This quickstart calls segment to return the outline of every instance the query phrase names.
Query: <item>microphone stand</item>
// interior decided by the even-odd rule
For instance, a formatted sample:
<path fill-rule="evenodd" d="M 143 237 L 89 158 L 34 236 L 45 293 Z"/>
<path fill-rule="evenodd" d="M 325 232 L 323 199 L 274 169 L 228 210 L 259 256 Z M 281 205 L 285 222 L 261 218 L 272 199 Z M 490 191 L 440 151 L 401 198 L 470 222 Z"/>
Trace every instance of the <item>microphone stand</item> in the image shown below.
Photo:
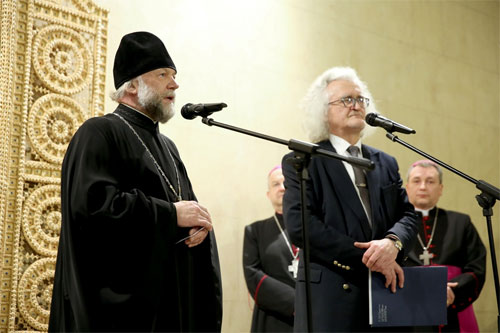
<path fill-rule="evenodd" d="M 363 158 L 349 157 L 343 156 L 327 150 L 319 148 L 319 146 L 315 144 L 293 139 L 288 141 L 267 135 L 237 127 L 218 122 L 211 118 L 203 117 L 202 122 L 209 126 L 216 126 L 269 141 L 288 146 L 288 148 L 294 152 L 294 158 L 287 161 L 293 165 L 300 182 L 301 213 L 302 235 L 304 244 L 302 249 L 304 256 L 303 260 L 304 264 L 306 293 L 307 324 L 308 332 L 313 332 L 312 321 L 312 314 L 310 292 L 309 245 L 309 236 L 307 220 L 306 199 L 306 182 L 309 178 L 307 168 L 312 156 L 318 155 L 341 160 L 368 170 L 374 169 L 375 165 L 372 161 Z"/>
<path fill-rule="evenodd" d="M 493 232 L 491 222 L 491 217 L 493 214 L 492 208 L 496 202 L 496 200 L 500 200 L 500 190 L 496 187 L 482 180 L 477 180 L 422 151 L 400 139 L 389 131 L 388 130 L 385 136 L 394 142 L 397 142 L 415 152 L 421 155 L 443 167 L 469 181 L 476 185 L 476 188 L 480 190 L 480 194 L 476 195 L 476 199 L 478 203 L 483 209 L 483 215 L 486 219 L 491 256 L 497 304 L 497 329 L 500 333 L 500 302 L 499 279 L 498 270 L 495 252 Z"/>

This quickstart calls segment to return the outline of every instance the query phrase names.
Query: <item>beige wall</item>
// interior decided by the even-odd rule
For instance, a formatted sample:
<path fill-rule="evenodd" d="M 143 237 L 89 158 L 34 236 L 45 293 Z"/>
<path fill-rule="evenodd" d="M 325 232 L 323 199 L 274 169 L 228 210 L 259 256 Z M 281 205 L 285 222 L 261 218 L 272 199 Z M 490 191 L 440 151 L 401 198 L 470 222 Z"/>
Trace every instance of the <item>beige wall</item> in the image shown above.
<path fill-rule="evenodd" d="M 107 90 L 112 90 L 112 61 L 121 36 L 135 30 L 149 30 L 163 39 L 178 69 L 177 110 L 187 102 L 227 102 L 228 108 L 214 115 L 215 120 L 284 138 L 307 139 L 300 125 L 302 117 L 297 105 L 313 79 L 330 66 L 345 65 L 355 67 L 371 89 L 380 112 L 417 130 L 417 135 L 399 137 L 477 179 L 484 179 L 496 186 L 500 185 L 499 32 L 499 1 L 427 1 L 255 0 L 249 1 L 227 0 L 142 1 L 132 0 L 95 0 L 109 11 L 108 69 Z M 243 227 L 253 221 L 270 216 L 272 209 L 265 196 L 267 172 L 280 161 L 288 148 L 200 123 L 199 118 L 188 122 L 179 115 L 161 129 L 176 142 L 189 172 L 200 202 L 210 210 L 215 224 L 222 266 L 224 293 L 224 332 L 249 331 L 251 312 L 241 266 Z M 488 246 L 486 224 L 474 197 L 478 192 L 472 184 L 449 172 L 445 172 L 445 191 L 440 205 L 470 214 L 484 242 Z M 495 331 L 497 315 L 490 256 L 486 285 L 475 307 L 481 331 Z M 365 141 L 397 157 L 404 175 L 409 164 L 421 157 L 386 138 L 382 129 Z M 494 208 L 493 229 L 498 253 L 500 243 L 499 204 Z M 108 101 L 108 113 L 115 107 Z"/>

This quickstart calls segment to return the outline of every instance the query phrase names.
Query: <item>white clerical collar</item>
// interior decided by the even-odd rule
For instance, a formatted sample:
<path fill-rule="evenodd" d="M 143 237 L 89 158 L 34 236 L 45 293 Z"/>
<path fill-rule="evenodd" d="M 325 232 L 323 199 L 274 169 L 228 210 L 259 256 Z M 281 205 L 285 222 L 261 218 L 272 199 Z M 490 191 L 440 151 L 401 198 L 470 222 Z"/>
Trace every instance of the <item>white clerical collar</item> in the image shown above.
<path fill-rule="evenodd" d="M 429 212 L 436 207 L 432 207 L 432 208 L 427 210 L 416 208 L 415 207 L 415 211 L 420 212 L 421 212 L 423 217 L 428 216 L 429 216 Z"/>
<path fill-rule="evenodd" d="M 121 103 L 122 104 L 127 107 L 135 111 L 143 116 L 147 117 L 148 118 L 154 123 L 156 124 L 157 122 L 153 120 L 153 119 L 143 112 L 138 110 L 131 106 L 127 104 Z"/>
<path fill-rule="evenodd" d="M 335 149 L 339 154 L 344 154 L 346 151 L 351 145 L 349 142 L 344 139 L 340 137 L 330 133 L 329 138 L 330 142 Z M 358 147 L 360 152 L 361 152 L 361 140 L 358 140 L 354 146 Z"/>

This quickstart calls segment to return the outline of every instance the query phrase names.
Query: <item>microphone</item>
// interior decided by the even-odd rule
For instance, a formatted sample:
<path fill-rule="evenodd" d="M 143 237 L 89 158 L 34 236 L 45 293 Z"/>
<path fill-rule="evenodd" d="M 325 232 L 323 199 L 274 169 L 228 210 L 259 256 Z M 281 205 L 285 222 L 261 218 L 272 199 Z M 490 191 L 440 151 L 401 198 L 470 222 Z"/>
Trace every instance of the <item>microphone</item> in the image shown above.
<path fill-rule="evenodd" d="M 368 113 L 365 118 L 366 123 L 372 126 L 377 127 L 381 127 L 385 129 L 390 133 L 394 132 L 398 132 L 406 134 L 413 134 L 417 132 L 410 128 L 375 113 Z"/>
<path fill-rule="evenodd" d="M 189 103 L 184 105 L 181 109 L 181 115 L 186 119 L 190 120 L 200 116 L 204 118 L 210 115 L 214 112 L 219 111 L 228 106 L 224 103 L 218 103 L 196 104 Z"/>

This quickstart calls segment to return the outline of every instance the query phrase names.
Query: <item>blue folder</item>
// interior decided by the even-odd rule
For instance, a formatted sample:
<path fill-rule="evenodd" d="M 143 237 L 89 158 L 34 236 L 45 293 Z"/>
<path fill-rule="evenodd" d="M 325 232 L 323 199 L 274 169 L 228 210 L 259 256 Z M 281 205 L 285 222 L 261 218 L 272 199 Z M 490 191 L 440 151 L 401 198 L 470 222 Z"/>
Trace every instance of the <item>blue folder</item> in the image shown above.
<path fill-rule="evenodd" d="M 369 271 L 369 323 L 374 327 L 403 326 L 434 326 L 443 324 L 447 324 L 447 267 L 441 266 L 420 266 L 416 267 L 403 267 L 405 279 L 404 288 L 397 287 L 396 293 L 392 293 L 389 288 L 385 288 L 385 278 L 381 273 Z"/>

